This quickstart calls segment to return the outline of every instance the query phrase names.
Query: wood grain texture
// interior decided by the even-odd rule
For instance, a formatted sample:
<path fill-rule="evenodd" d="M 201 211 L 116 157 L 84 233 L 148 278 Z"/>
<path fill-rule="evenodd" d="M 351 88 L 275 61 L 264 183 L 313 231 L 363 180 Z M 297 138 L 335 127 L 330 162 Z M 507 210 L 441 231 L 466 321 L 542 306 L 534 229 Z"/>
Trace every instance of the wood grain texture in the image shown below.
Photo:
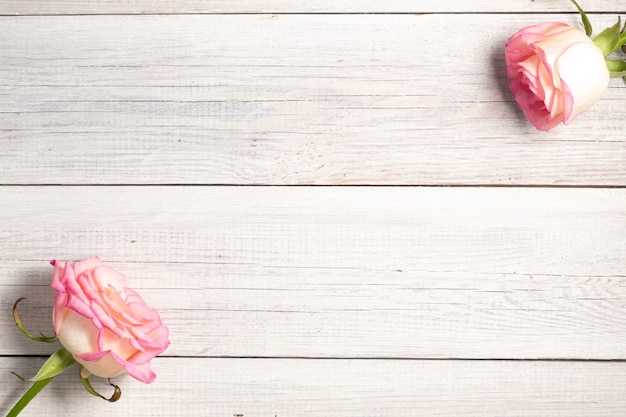
<path fill-rule="evenodd" d="M 626 140 L 625 84 L 614 80 L 602 100 L 571 125 L 541 134 L 525 121 L 508 90 L 502 51 L 508 37 L 523 26 L 554 19 L 574 24 L 580 20 L 570 1 L 308 0 L 200 0 L 74 1 L 0 0 L 0 397 L 0 415 L 4 415 L 27 388 L 8 371 L 31 377 L 56 346 L 28 341 L 13 324 L 10 307 L 19 296 L 23 323 L 34 333 L 52 334 L 49 258 L 78 259 L 96 254 L 123 273 L 170 327 L 172 346 L 151 364 L 159 377 L 148 387 L 125 376 L 116 379 L 125 394 L 113 405 L 84 393 L 74 370 L 60 376 L 30 404 L 24 415 L 105 416 L 325 417 L 474 416 L 531 417 L 624 416 L 626 371 Z M 615 0 L 582 0 L 596 28 L 610 26 L 626 8 Z M 96 378 L 96 387 L 105 393 L 110 387 Z"/>
<path fill-rule="evenodd" d="M 196 1 L 186 0 L 169 1 L 159 0 L 138 0 L 131 2 L 120 0 L 104 0 L 85 2 L 76 2 L 68 0 L 52 0 L 48 1 L 28 0 L 1 0 L 0 5 L 0 15 L 14 15 L 25 14 L 29 15 L 90 14 L 152 14 L 237 13 L 433 13 L 449 12 L 462 13 L 489 12 L 493 13 L 518 12 L 526 13 L 547 12 L 576 12 L 575 8 L 567 1 L 501 0 L 497 2 L 482 0 L 469 1 L 463 0 L 442 1 L 438 0 L 387 0 L 383 1 L 371 0 L 344 0 L 340 1 L 322 0 L 299 1 L 293 0 L 248 0 L 244 1 L 216 0 L 200 0 Z M 603 12 L 626 13 L 623 3 L 612 0 L 586 0 L 580 2 L 587 12 Z"/>
<path fill-rule="evenodd" d="M 167 350 L 169 355 L 192 357 L 286 357 L 337 358 L 592 359 L 626 359 L 626 346 L 624 342 L 626 307 L 623 277 L 596 277 L 453 273 L 349 270 L 302 268 L 268 268 L 198 264 L 113 264 L 128 275 L 131 284 L 159 311 L 171 331 L 172 346 Z M 47 345 L 31 342 L 18 332 L 11 318 L 11 305 L 18 297 L 27 296 L 20 308 L 24 322 L 31 331 L 52 334 L 51 311 L 54 295 L 49 286 L 51 271 L 43 262 L 8 263 L 20 283 L 5 288 L 0 317 L 0 330 L 4 336 L 0 355 L 45 354 L 51 348 Z M 5 268 L 0 278 L 12 282 Z"/>
<path fill-rule="evenodd" d="M 229 184 L 532 185 L 626 185 L 626 145 L 621 134 L 626 128 L 623 83 L 615 79 L 602 101 L 570 125 L 546 134 L 538 132 L 522 117 L 508 90 L 502 51 L 507 37 L 521 27 L 538 21 L 538 16 L 520 15 L 302 15 L 271 16 L 259 15 L 0 17 L 0 184 Z M 541 21 L 557 19 L 575 23 L 577 15 L 541 15 Z M 593 16 L 597 25 L 612 25 L 614 16 Z"/>
<path fill-rule="evenodd" d="M 98 253 L 112 261 L 205 262 L 275 266 L 433 270 L 442 271 L 540 273 L 566 275 L 619 275 L 623 268 L 626 194 L 623 189 L 595 189 L 359 187 L 3 187 L 0 204 L 2 260 L 47 260 L 50 255 L 72 259 Z"/>
<path fill-rule="evenodd" d="M 434 358 L 509 358 L 626 359 L 626 287 L 624 283 L 626 190 L 583 189 L 320 187 L 2 187 L 4 201 L 0 203 L 0 238 L 4 243 L 0 280 L 5 286 L 0 331 L 10 336 L 2 345 L 0 354 L 42 353 L 40 344 L 27 344 L 14 327 L 9 312 L 15 298 L 29 296 L 25 319 L 36 329 L 49 333 L 51 297 L 49 255 L 68 260 L 98 254 L 121 269 L 163 315 L 172 330 L 173 344 L 168 354 L 183 356 Z"/>
<path fill-rule="evenodd" d="M 626 364 L 587 362 L 569 363 L 553 362 L 334 360 L 159 358 L 153 362 L 158 378 L 152 385 L 146 386 L 127 377 L 114 379 L 123 389 L 122 399 L 111 405 L 86 393 L 72 370 L 53 382 L 29 406 L 27 415 L 41 415 L 53 410 L 63 410 L 63 416 L 83 416 L 86 409 L 98 416 L 168 416 L 174 413 L 220 417 L 242 414 L 246 417 L 297 416 L 395 417 L 400 415 L 481 417 L 487 415 L 508 417 L 583 416 L 623 416 L 624 406 L 623 387 L 626 382 Z M 25 387 L 8 372 L 16 370 L 34 372 L 44 359 L 30 358 L 15 360 L 0 357 L 0 383 L 10 389 L 0 391 L 0 412 L 5 412 Z M 105 391 L 110 388 L 102 381 L 97 387 Z"/>

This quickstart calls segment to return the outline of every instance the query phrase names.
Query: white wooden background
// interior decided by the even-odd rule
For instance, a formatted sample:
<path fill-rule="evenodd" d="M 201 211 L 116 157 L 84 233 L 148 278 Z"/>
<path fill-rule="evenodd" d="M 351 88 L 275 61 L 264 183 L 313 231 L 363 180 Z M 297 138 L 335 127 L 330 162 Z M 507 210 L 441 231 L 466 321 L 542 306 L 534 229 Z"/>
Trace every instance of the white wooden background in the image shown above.
<path fill-rule="evenodd" d="M 549 20 L 579 22 L 569 1 L 264 0 L 138 1 L 0 0 L 0 414 L 4 416 L 27 387 L 8 373 L 33 374 L 56 347 L 29 341 L 14 327 L 10 307 L 19 296 L 29 297 L 20 307 L 27 328 L 51 333 L 51 259 L 78 259 L 96 254 L 125 273 L 171 329 L 171 348 L 153 363 L 158 379 L 150 386 L 120 376 L 123 398 L 112 405 L 86 394 L 73 371 L 56 378 L 25 410 L 24 415 L 280 417 L 293 416 L 625 416 L 626 405 L 626 84 L 614 79 L 602 101 L 571 125 L 542 134 L 525 121 L 513 101 L 504 72 L 503 46 L 509 36 L 523 26 Z M 598 30 L 626 13 L 625 4 L 612 0 L 582 0 Z"/>

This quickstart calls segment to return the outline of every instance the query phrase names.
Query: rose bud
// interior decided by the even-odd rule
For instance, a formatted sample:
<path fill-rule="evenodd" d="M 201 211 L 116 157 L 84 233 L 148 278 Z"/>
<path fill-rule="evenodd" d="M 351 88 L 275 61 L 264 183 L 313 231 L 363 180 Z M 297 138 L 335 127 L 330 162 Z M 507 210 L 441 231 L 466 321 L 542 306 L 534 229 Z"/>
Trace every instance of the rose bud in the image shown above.
<path fill-rule="evenodd" d="M 115 270 L 101 263 L 99 257 L 93 257 L 74 263 L 53 260 L 54 274 L 51 286 L 57 293 L 53 312 L 54 328 L 60 342 L 89 373 L 104 378 L 115 377 L 125 372 L 140 381 L 150 384 L 157 376 L 150 368 L 150 360 L 164 351 L 169 345 L 169 332 L 162 322 L 157 312 L 150 308 L 137 293 L 126 286 L 125 277 Z"/>
<path fill-rule="evenodd" d="M 511 79 L 510 88 L 525 116 L 537 129 L 547 131 L 562 123 L 567 124 L 599 100 L 608 87 L 610 75 L 602 50 L 586 35 L 576 28 L 563 23 L 545 23 L 523 28 L 511 37 L 505 47 L 507 75 Z"/>

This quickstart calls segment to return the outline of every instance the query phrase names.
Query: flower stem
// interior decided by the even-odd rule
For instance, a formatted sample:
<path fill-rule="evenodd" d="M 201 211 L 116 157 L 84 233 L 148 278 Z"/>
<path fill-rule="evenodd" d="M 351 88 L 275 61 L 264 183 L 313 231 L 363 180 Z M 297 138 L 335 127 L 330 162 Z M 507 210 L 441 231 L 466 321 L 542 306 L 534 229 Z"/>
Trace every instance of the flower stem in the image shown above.
<path fill-rule="evenodd" d="M 16 417 L 29 402 L 49 383 L 52 381 L 53 377 L 40 380 L 34 383 L 31 387 L 22 397 L 10 411 L 6 417 Z"/>
<path fill-rule="evenodd" d="M 34 382 L 34 383 L 31 387 L 22 397 L 9 413 L 7 417 L 16 417 L 26 405 L 58 374 L 76 363 L 76 361 L 70 353 L 63 347 L 49 357 L 40 369 L 36 376 L 27 380 Z M 16 374 L 15 375 L 24 381 L 24 378 Z"/>

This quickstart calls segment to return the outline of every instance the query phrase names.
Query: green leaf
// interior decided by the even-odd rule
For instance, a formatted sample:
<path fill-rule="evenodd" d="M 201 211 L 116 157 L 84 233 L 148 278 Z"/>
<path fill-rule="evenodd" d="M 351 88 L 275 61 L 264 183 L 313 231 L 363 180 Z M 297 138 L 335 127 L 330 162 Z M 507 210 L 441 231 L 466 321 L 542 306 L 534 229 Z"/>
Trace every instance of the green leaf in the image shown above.
<path fill-rule="evenodd" d="M 35 382 L 54 377 L 76 363 L 76 361 L 70 352 L 62 347 L 50 356 L 46 362 L 42 366 L 36 376 L 28 380 Z"/>
<path fill-rule="evenodd" d="M 576 7 L 578 10 L 582 20 L 586 35 L 590 37 L 592 33 L 592 26 L 584 11 L 575 0 L 570 0 Z"/>
<path fill-rule="evenodd" d="M 33 335 L 26 330 L 23 325 L 17 311 L 17 307 L 18 303 L 25 299 L 25 297 L 21 297 L 14 303 L 13 308 L 13 317 L 16 324 L 19 329 L 28 337 L 33 340 L 43 342 L 54 342 L 58 340 L 57 336 L 51 337 L 47 337 L 42 335 L 41 337 Z"/>
<path fill-rule="evenodd" d="M 620 40 L 621 18 L 618 18 L 618 22 L 614 25 L 608 28 L 607 28 L 594 38 L 593 41 L 599 48 L 602 52 L 605 57 L 616 51 L 620 46 Z"/>
<path fill-rule="evenodd" d="M 6 417 L 16 417 L 26 406 L 46 385 L 51 382 L 53 378 L 49 378 L 36 381 L 31 387 L 21 398 L 16 404 L 9 412 Z"/>
<path fill-rule="evenodd" d="M 89 377 L 83 377 L 84 372 L 83 372 L 85 368 L 81 367 L 79 374 L 81 382 L 87 391 L 93 395 L 110 402 L 114 402 L 120 399 L 121 395 L 121 390 L 118 385 L 112 384 L 109 379 L 109 384 L 114 387 L 114 391 L 113 395 L 109 398 L 105 397 L 96 391 L 92 386 L 89 381 Z"/>

